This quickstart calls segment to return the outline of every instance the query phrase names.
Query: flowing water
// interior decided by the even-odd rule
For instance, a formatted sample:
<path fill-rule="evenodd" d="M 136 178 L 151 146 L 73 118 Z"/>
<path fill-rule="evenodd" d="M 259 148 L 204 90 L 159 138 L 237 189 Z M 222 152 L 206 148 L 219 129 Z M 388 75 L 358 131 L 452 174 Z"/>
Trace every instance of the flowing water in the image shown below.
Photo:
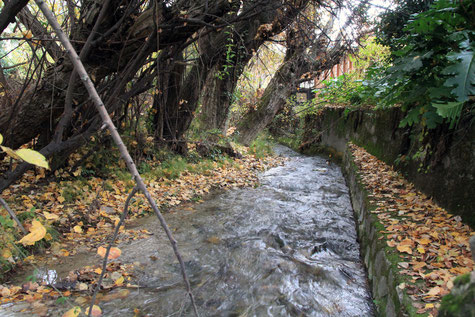
<path fill-rule="evenodd" d="M 319 157 L 305 157 L 279 146 L 276 151 L 290 158 L 284 166 L 271 169 L 260 176 L 261 186 L 257 188 L 237 189 L 214 195 L 203 203 L 195 205 L 193 211 L 179 209 L 165 216 L 173 231 L 186 265 L 200 314 L 204 316 L 373 316 L 373 307 L 364 269 L 360 257 L 349 193 L 339 167 Z M 136 263 L 135 274 L 140 288 L 132 290 L 128 298 L 99 303 L 105 316 L 133 316 L 136 307 L 146 316 L 170 316 L 191 315 L 190 305 L 185 293 L 179 268 L 164 234 L 154 218 L 148 218 L 137 225 L 157 234 L 146 240 L 140 240 L 121 246 L 123 263 Z M 55 277 L 57 268 L 52 268 L 51 274 Z M 10 316 L 21 316 L 16 313 Z"/>

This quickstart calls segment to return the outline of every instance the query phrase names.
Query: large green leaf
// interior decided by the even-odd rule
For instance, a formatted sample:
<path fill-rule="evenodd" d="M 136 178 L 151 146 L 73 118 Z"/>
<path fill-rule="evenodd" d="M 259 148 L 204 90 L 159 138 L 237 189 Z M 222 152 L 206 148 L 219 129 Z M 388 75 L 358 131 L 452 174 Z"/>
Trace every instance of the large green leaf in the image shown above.
<path fill-rule="evenodd" d="M 448 118 L 450 121 L 452 127 L 457 121 L 461 113 L 464 103 L 465 102 L 447 102 L 449 103 L 441 104 L 434 103 L 431 105 L 437 109 L 437 114 L 444 118 Z"/>
<path fill-rule="evenodd" d="M 474 53 L 472 49 L 467 49 L 461 52 L 456 52 L 449 54 L 448 59 L 454 62 L 456 64 L 451 65 L 444 70 L 444 74 L 453 75 L 445 81 L 444 86 L 452 88 L 452 92 L 456 97 L 458 102 L 463 102 L 467 101 L 469 96 L 475 95 L 475 62 Z"/>

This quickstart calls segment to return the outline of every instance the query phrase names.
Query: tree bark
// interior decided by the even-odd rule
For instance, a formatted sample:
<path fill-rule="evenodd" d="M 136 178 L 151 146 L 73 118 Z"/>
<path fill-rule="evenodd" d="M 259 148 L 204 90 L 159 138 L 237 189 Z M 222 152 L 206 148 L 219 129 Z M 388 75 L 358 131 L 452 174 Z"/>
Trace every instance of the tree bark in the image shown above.
<path fill-rule="evenodd" d="M 5 4 L 0 14 L 0 34 L 2 34 L 6 27 L 11 23 L 15 21 L 15 16 L 28 4 L 28 0 L 11 0 L 7 2 L 5 0 Z"/>
<path fill-rule="evenodd" d="M 350 49 L 345 42 L 341 41 L 342 33 L 338 36 L 334 43 L 326 41 L 327 33 L 331 28 L 333 24 L 333 20 L 331 20 L 320 35 L 312 40 L 312 43 L 304 43 L 308 40 L 308 36 L 301 30 L 290 30 L 287 35 L 287 50 L 284 62 L 280 67 L 265 90 L 255 110 L 251 109 L 238 124 L 239 139 L 242 144 L 249 145 L 256 138 L 258 134 L 270 124 L 275 116 L 285 105 L 288 99 L 296 90 L 299 84 L 299 80 L 303 74 L 310 72 L 317 74 L 336 65 L 346 52 Z M 309 51 L 306 47 L 310 47 Z M 330 48 L 330 43 L 333 44 Z"/>
<path fill-rule="evenodd" d="M 304 65 L 300 65 L 302 56 L 298 53 L 296 53 L 282 64 L 266 88 L 255 110 L 251 109 L 244 117 L 238 125 L 237 129 L 239 132 L 239 141 L 245 145 L 249 145 L 260 132 L 270 124 L 277 112 L 284 107 L 289 97 L 295 88 L 292 84 L 299 78 L 299 74 L 303 74 L 302 67 Z"/>
<path fill-rule="evenodd" d="M 273 36 L 282 32 L 307 5 L 309 1 L 294 0 L 283 3 L 279 1 L 270 1 L 256 4 L 251 2 L 245 3 L 241 16 L 254 15 L 252 20 L 245 20 L 228 27 L 226 31 L 211 35 L 200 41 L 201 50 L 206 53 L 200 58 L 208 67 L 208 74 L 204 83 L 200 98 L 202 106 L 200 117 L 200 129 L 204 131 L 216 129 L 226 133 L 226 124 L 233 99 L 233 95 L 238 81 L 245 67 L 252 57 L 262 44 Z"/>

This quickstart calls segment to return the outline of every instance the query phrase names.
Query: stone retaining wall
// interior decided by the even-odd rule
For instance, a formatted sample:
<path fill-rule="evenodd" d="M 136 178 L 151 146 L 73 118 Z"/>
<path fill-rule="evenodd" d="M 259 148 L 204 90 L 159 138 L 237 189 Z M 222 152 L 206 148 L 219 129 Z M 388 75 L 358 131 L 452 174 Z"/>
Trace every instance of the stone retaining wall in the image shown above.
<path fill-rule="evenodd" d="M 360 242 L 361 252 L 368 274 L 374 301 L 378 310 L 378 315 L 387 317 L 402 316 L 407 316 L 412 306 L 409 297 L 405 296 L 398 287 L 401 282 L 397 275 L 397 262 L 390 260 L 391 251 L 387 247 L 385 239 L 380 239 L 382 226 L 375 215 L 371 213 L 372 207 L 369 202 L 364 185 L 360 182 L 357 167 L 353 162 L 353 158 L 351 153 L 348 149 L 345 153 L 343 161 L 343 169 L 350 191 L 353 209 L 354 209 L 358 235 Z"/>
<path fill-rule="evenodd" d="M 317 145 L 329 146 L 341 153 L 345 151 L 347 142 L 351 140 L 354 144 L 364 147 L 368 152 L 397 169 L 422 192 L 431 197 L 441 206 L 450 212 L 461 216 L 464 222 L 475 228 L 475 166 L 475 125 L 470 122 L 461 122 L 455 130 L 451 130 L 446 126 L 442 126 L 434 130 L 424 131 L 409 127 L 399 129 L 399 122 L 406 115 L 398 108 L 377 111 L 369 110 L 355 110 L 346 115 L 343 108 L 326 108 L 320 114 L 307 117 L 305 121 L 305 131 L 303 142 L 307 148 Z"/>

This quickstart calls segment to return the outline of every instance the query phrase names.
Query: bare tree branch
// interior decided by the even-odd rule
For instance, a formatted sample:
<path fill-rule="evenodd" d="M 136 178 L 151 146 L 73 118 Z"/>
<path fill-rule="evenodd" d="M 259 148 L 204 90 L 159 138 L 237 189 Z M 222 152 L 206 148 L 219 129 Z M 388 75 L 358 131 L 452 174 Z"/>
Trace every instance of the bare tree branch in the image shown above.
<path fill-rule="evenodd" d="M 115 229 L 111 237 L 105 253 L 104 258 L 102 265 L 102 270 L 95 289 L 93 293 L 90 306 L 87 315 L 90 316 L 96 299 L 97 294 L 100 289 L 102 282 L 104 276 L 106 271 L 109 254 L 112 247 L 117 237 L 119 230 L 126 218 L 128 213 L 128 209 L 130 201 L 137 192 L 139 187 L 135 186 L 127 197 L 121 217 L 115 228 Z"/>
<path fill-rule="evenodd" d="M 195 315 L 199 316 L 195 301 L 191 289 L 190 283 L 187 276 L 184 263 L 177 247 L 177 243 L 170 230 L 155 201 L 151 196 L 138 171 L 134 162 L 121 138 L 104 105 L 75 50 L 62 30 L 58 22 L 46 4 L 43 0 L 35 0 L 38 6 L 54 29 L 66 50 L 81 80 L 85 86 L 92 100 L 104 123 L 108 128 L 114 141 L 118 147 L 121 155 L 134 178 L 138 188 L 142 191 L 149 202 L 152 208 L 155 212 L 170 242 L 181 268 L 183 278 Z"/>
<path fill-rule="evenodd" d="M 4 199 L 0 197 L 0 204 L 5 208 L 12 218 L 17 224 L 23 233 L 23 234 L 27 234 L 27 232 L 20 221 L 17 217 L 16 215 L 10 208 Z"/>

